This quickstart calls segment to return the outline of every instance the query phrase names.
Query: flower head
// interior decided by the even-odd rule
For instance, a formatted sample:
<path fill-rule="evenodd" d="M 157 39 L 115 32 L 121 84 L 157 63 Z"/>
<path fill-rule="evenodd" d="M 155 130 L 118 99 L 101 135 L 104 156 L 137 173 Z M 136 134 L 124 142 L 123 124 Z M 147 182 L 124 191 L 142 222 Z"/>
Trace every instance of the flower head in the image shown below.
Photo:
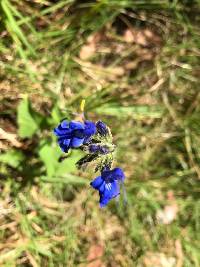
<path fill-rule="evenodd" d="M 101 172 L 101 176 L 96 177 L 90 184 L 93 188 L 99 191 L 100 199 L 100 207 L 102 207 L 106 206 L 111 199 L 116 197 L 120 194 L 119 183 L 124 181 L 125 177 L 124 173 L 121 168 L 116 168 L 112 170 L 109 169 L 105 169 L 105 170 Z"/>
<path fill-rule="evenodd" d="M 96 124 L 97 131 L 101 136 L 105 136 L 109 133 L 108 128 L 104 122 L 100 121 L 99 120 Z"/>
<path fill-rule="evenodd" d="M 84 143 L 88 142 L 88 141 L 92 135 L 96 133 L 96 127 L 94 123 L 89 121 L 86 121 L 83 123 L 77 121 L 73 121 L 67 122 L 69 121 L 64 120 L 54 129 L 54 133 L 58 138 L 58 143 L 61 148 L 64 152 L 69 152 L 67 151 L 71 148 L 75 148 L 79 147 Z"/>
<path fill-rule="evenodd" d="M 92 144 L 91 143 L 88 147 L 90 153 L 95 153 L 104 155 L 110 153 L 110 151 L 108 147 L 109 146 L 104 145 Z"/>

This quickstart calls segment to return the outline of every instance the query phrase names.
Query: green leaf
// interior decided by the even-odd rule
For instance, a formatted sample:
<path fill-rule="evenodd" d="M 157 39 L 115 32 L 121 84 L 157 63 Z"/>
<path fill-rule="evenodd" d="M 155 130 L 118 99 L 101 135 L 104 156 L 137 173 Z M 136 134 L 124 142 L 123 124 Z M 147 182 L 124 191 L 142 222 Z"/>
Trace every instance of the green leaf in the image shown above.
<path fill-rule="evenodd" d="M 115 116 L 120 118 L 123 117 L 132 117 L 135 119 L 154 118 L 161 118 L 163 113 L 163 109 L 162 111 L 161 107 L 155 106 L 122 106 L 114 104 L 105 104 L 107 105 L 103 105 L 95 110 L 97 113 L 107 115 Z"/>
<path fill-rule="evenodd" d="M 0 155 L 0 162 L 4 163 L 14 168 L 17 168 L 20 164 L 25 158 L 24 154 L 21 151 L 17 150 L 11 150 L 5 153 Z"/>
<path fill-rule="evenodd" d="M 48 143 L 45 143 L 41 148 L 39 151 L 39 155 L 45 166 L 48 178 L 49 177 L 57 177 L 65 175 L 66 173 L 70 173 L 76 171 L 76 167 L 75 163 L 79 160 L 82 155 L 79 151 L 74 151 L 70 154 L 68 158 L 67 158 L 61 162 L 58 161 L 60 157 L 63 153 L 59 147 Z"/>
<path fill-rule="evenodd" d="M 56 183 L 70 184 L 75 185 L 87 185 L 89 183 L 87 179 L 74 175 L 70 174 L 66 174 L 58 177 L 54 177 L 50 178 L 46 176 L 42 176 L 41 179 L 43 182 Z"/>
<path fill-rule="evenodd" d="M 48 257 L 52 257 L 52 252 L 51 254 L 50 248 L 51 244 L 43 244 L 39 243 L 42 241 L 38 238 L 38 240 L 36 239 L 34 239 L 34 242 L 29 242 L 27 246 L 27 248 L 33 251 L 34 249 L 37 253 L 41 253 L 40 254 Z"/>
<path fill-rule="evenodd" d="M 58 149 L 51 146 L 53 145 L 49 144 L 46 144 L 42 146 L 42 147 L 39 151 L 39 155 L 44 164 L 46 168 L 47 174 L 49 177 L 53 176 L 55 172 L 58 160 L 60 155 L 59 151 L 56 150 Z"/>
<path fill-rule="evenodd" d="M 56 171 L 56 176 L 61 176 L 67 173 L 70 173 L 75 171 L 76 169 L 76 162 L 82 157 L 82 153 L 81 152 L 76 150 L 77 151 L 73 151 L 68 158 L 67 158 L 61 162 L 58 163 Z"/>
<path fill-rule="evenodd" d="M 61 113 L 57 104 L 55 104 L 51 111 L 51 117 L 47 118 L 47 123 L 50 125 L 54 125 L 54 126 L 60 123 L 60 122 L 63 118 L 63 115 Z"/>
<path fill-rule="evenodd" d="M 32 137 L 35 132 L 39 129 L 39 126 L 36 121 L 33 117 L 31 113 L 31 109 L 29 101 L 27 97 L 20 102 L 20 103 L 18 107 L 17 114 L 17 119 L 19 130 L 19 136 L 23 138 L 28 137 Z"/>
<path fill-rule="evenodd" d="M 59 109 L 57 105 L 55 105 L 52 110 L 51 115 L 53 120 L 55 124 L 58 124 L 60 121 L 62 117 L 61 116 L 60 110 Z"/>

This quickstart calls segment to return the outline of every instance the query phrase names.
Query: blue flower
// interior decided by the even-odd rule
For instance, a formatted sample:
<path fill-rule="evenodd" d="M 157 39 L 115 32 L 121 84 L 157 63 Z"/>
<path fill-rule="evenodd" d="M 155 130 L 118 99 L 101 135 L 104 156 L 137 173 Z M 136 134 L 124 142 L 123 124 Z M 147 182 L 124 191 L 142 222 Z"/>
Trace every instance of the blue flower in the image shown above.
<path fill-rule="evenodd" d="M 97 132 L 102 136 L 106 136 L 109 132 L 107 127 L 105 123 L 101 121 L 98 121 L 96 124 Z"/>
<path fill-rule="evenodd" d="M 101 176 L 96 177 L 90 184 L 93 188 L 99 191 L 100 199 L 100 207 L 103 207 L 107 205 L 110 200 L 116 197 L 120 194 L 119 183 L 124 181 L 125 177 L 124 173 L 121 168 L 115 168 L 112 170 L 107 169 L 103 171 L 102 170 Z"/>
<path fill-rule="evenodd" d="M 83 123 L 77 121 L 73 121 L 67 122 L 69 121 L 64 120 L 54 129 L 54 133 L 58 138 L 58 143 L 61 148 L 64 152 L 69 152 L 67 151 L 71 148 L 75 148 L 79 147 L 83 144 L 87 143 L 91 137 L 96 131 L 96 127 L 94 123 L 90 121 L 86 121 Z"/>
<path fill-rule="evenodd" d="M 93 136 L 96 132 L 96 127 L 95 123 L 94 123 L 90 121 L 85 121 L 84 123 L 85 127 L 84 132 L 85 136 L 84 143 L 85 144 L 89 142 L 92 135 Z"/>

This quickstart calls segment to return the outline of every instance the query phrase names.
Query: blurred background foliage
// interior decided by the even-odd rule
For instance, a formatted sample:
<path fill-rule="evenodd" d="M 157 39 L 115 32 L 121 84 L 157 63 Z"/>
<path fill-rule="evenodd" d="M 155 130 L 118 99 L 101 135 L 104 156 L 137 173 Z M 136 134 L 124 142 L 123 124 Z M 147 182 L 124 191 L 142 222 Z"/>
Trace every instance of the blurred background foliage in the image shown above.
<path fill-rule="evenodd" d="M 95 1 L 55 0 L 1 0 L 0 7 L 0 181 L 0 266 L 60 266 L 115 267 L 119 266 L 158 267 L 200 267 L 200 189 L 199 185 L 200 173 L 200 79 L 200 0 L 101 0 Z M 97 193 L 93 195 L 88 183 L 95 175 L 92 169 L 82 172 L 76 170 L 75 163 L 82 155 L 78 152 L 69 154 L 68 158 L 61 163 L 57 161 L 62 154 L 52 133 L 52 129 L 64 118 L 77 118 L 81 99 L 86 99 L 86 117 L 92 120 L 103 120 L 111 127 L 117 147 L 117 166 L 123 167 L 126 174 L 126 185 L 128 204 L 124 207 L 122 198 L 117 206 L 114 200 L 106 209 L 99 209 Z"/>

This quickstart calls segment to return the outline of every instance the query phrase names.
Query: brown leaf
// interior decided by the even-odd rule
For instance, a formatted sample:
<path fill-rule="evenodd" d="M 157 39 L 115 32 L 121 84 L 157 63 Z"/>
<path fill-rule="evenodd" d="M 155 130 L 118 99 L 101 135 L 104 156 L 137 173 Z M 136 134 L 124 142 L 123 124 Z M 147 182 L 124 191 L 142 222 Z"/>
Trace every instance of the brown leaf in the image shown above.
<path fill-rule="evenodd" d="M 88 254 L 87 259 L 89 263 L 88 263 L 87 267 L 105 267 L 104 263 L 102 261 L 101 257 L 102 257 L 104 253 L 104 249 L 103 246 L 99 245 L 92 245 L 89 250 Z"/>
<path fill-rule="evenodd" d="M 0 128 L 0 139 L 3 139 L 9 141 L 12 145 L 13 146 L 17 147 L 21 147 L 22 144 L 17 140 L 17 135 L 15 134 L 4 131 L 4 129 Z"/>
<path fill-rule="evenodd" d="M 173 203 L 173 204 L 165 206 L 163 210 L 160 210 L 158 211 L 156 216 L 159 222 L 163 224 L 169 224 L 176 219 L 176 216 L 178 211 L 178 207 L 176 203 Z"/>
<path fill-rule="evenodd" d="M 178 211 L 178 207 L 174 194 L 172 190 L 171 190 L 167 192 L 167 201 L 168 205 L 165 206 L 163 210 L 158 210 L 157 214 L 156 215 L 158 221 L 163 224 L 169 224 L 176 219 L 176 218 Z"/>
<path fill-rule="evenodd" d="M 89 58 L 94 55 L 95 51 L 96 51 L 96 47 L 94 43 L 88 43 L 84 45 L 83 45 L 80 51 L 79 55 L 82 60 L 85 60 Z"/>
<path fill-rule="evenodd" d="M 161 40 L 160 41 L 160 37 L 155 34 L 154 32 L 149 29 L 147 29 L 141 30 L 143 29 L 138 30 L 137 28 L 130 28 L 132 29 L 128 29 L 124 32 L 124 36 L 123 37 L 125 42 L 130 43 L 134 43 L 138 44 L 142 46 L 146 46 L 153 43 L 154 44 L 159 44 Z"/>
<path fill-rule="evenodd" d="M 182 267 L 183 265 L 183 252 L 181 242 L 180 240 L 176 240 L 175 243 L 175 249 L 177 258 L 177 262 L 176 267 Z"/>
<path fill-rule="evenodd" d="M 135 40 L 133 32 L 129 29 L 128 29 L 124 32 L 124 36 L 123 37 L 125 42 L 129 43 L 133 43 Z"/>
<path fill-rule="evenodd" d="M 175 267 L 175 265 L 176 261 L 174 257 L 170 257 L 166 255 L 163 253 L 158 253 L 148 252 L 145 257 L 144 260 L 144 266 L 147 267 Z"/>
<path fill-rule="evenodd" d="M 97 46 L 104 37 L 103 33 L 99 32 L 98 32 L 94 34 L 89 36 L 85 45 L 83 45 L 81 49 L 79 54 L 80 58 L 80 59 L 85 60 L 86 60 L 93 56 L 97 50 Z"/>
<path fill-rule="evenodd" d="M 124 34 L 124 40 L 128 43 L 134 43 L 145 46 L 146 44 L 147 46 L 147 41 L 145 36 L 143 32 L 144 31 L 139 31 L 135 29 L 127 29 Z"/>

